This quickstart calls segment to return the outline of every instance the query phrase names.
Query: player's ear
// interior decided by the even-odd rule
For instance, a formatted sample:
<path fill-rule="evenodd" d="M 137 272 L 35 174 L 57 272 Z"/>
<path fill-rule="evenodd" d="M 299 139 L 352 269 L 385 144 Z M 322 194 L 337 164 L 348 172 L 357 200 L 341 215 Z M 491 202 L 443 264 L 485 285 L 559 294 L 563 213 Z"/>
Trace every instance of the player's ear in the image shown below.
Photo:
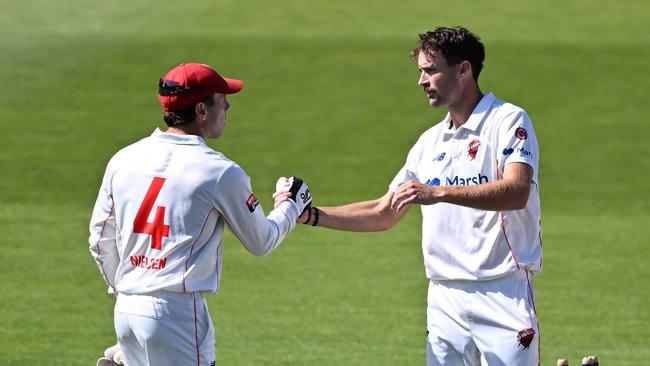
<path fill-rule="evenodd" d="M 465 60 L 463 60 L 459 65 L 458 71 L 459 75 L 459 76 L 463 76 L 466 74 L 470 74 L 471 72 L 471 64 L 469 61 Z"/>
<path fill-rule="evenodd" d="M 206 118 L 207 112 L 207 108 L 205 104 L 206 103 L 200 102 L 195 105 L 195 113 L 198 119 L 205 120 Z"/>

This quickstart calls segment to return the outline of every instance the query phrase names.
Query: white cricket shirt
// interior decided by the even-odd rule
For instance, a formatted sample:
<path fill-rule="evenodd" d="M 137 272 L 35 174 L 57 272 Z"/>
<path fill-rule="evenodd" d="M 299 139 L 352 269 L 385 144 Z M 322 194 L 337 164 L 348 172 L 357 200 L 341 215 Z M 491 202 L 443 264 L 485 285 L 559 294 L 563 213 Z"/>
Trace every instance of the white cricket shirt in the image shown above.
<path fill-rule="evenodd" d="M 175 292 L 218 292 L 222 262 L 222 235 L 226 223 L 251 254 L 264 255 L 275 249 L 294 226 L 299 212 L 294 202 L 290 200 L 283 203 L 266 217 L 251 188 L 250 179 L 238 165 L 212 149 L 199 136 L 170 134 L 156 130 L 152 135 L 119 151 L 108 164 L 90 222 L 90 250 L 111 291 L 133 294 L 142 294 L 160 290 Z"/>
<path fill-rule="evenodd" d="M 486 280 L 496 278 L 521 269 L 527 269 L 535 273 L 541 270 L 542 255 L 538 171 L 539 149 L 531 120 L 523 109 L 495 98 L 490 92 L 483 97 L 465 124 L 456 130 L 451 124 L 448 114 L 444 120 L 422 134 L 409 153 L 405 164 L 390 184 L 390 190 L 395 192 L 400 185 L 412 179 L 433 186 L 463 185 L 468 186 L 492 182 L 501 178 L 507 164 L 521 162 L 530 165 L 534 171 L 528 202 L 524 209 L 505 211 L 486 211 L 445 203 L 421 205 L 422 217 L 422 247 L 427 278 L 434 280 Z"/>

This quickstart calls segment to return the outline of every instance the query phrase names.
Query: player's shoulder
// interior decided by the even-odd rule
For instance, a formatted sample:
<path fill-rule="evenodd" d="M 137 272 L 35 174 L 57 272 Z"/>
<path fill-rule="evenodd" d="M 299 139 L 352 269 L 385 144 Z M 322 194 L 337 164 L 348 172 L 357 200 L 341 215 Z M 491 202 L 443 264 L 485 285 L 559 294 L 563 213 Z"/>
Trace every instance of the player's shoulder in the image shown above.
<path fill-rule="evenodd" d="M 202 163 L 219 167 L 222 170 L 233 169 L 237 170 L 242 169 L 236 162 L 232 160 L 223 153 L 219 151 L 213 149 L 207 146 L 203 146 L 201 152 L 204 156 L 202 159 Z"/>
<path fill-rule="evenodd" d="M 239 171 L 243 172 L 243 170 L 239 164 L 225 156 L 223 153 L 213 150 L 208 153 L 214 163 L 219 166 L 221 170 L 226 171 L 235 171 L 239 172 Z"/>
<path fill-rule="evenodd" d="M 236 190 L 250 183 L 250 178 L 244 170 L 240 165 L 229 159 L 228 162 L 222 166 L 219 170 L 217 182 L 217 189 L 224 191 L 228 191 L 234 189 Z"/>
<path fill-rule="evenodd" d="M 426 150 L 435 145 L 440 139 L 440 135 L 444 132 L 448 125 L 446 119 L 428 128 L 423 132 L 420 135 L 415 143 L 411 148 L 409 152 L 409 159 L 416 159 L 423 154 Z"/>
<path fill-rule="evenodd" d="M 418 139 L 418 143 L 424 143 L 433 141 L 437 140 L 440 134 L 446 130 L 450 129 L 450 124 L 447 117 L 445 119 L 430 127 L 423 132 Z"/>
<path fill-rule="evenodd" d="M 524 116 L 528 116 L 526 111 L 521 107 L 515 104 L 495 97 L 492 105 L 491 112 L 492 118 L 501 119 L 511 117 Z"/>
<path fill-rule="evenodd" d="M 141 153 L 141 151 L 147 143 L 151 136 L 148 136 L 121 148 L 114 153 L 109 162 L 109 165 L 118 163 L 118 162 L 126 160 L 127 161 L 131 159 L 132 157 L 137 155 Z"/>
<path fill-rule="evenodd" d="M 244 169 L 237 163 L 221 152 L 204 145 L 198 153 L 202 155 L 200 158 L 200 163 L 196 163 L 204 167 L 201 169 L 214 170 L 216 174 L 221 175 L 226 174 L 224 173 L 239 175 L 245 175 Z"/>

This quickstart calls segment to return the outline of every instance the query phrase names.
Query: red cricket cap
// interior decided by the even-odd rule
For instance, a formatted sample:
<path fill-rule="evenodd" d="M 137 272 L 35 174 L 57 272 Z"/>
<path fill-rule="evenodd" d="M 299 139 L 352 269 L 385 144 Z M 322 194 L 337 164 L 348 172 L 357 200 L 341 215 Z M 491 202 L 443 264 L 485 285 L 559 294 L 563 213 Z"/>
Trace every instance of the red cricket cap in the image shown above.
<path fill-rule="evenodd" d="M 243 82 L 239 80 L 222 77 L 218 72 L 208 65 L 195 63 L 183 63 L 169 71 L 160 81 L 158 98 L 165 111 L 177 111 L 200 101 L 204 99 L 213 93 L 232 94 L 239 92 L 243 87 Z"/>

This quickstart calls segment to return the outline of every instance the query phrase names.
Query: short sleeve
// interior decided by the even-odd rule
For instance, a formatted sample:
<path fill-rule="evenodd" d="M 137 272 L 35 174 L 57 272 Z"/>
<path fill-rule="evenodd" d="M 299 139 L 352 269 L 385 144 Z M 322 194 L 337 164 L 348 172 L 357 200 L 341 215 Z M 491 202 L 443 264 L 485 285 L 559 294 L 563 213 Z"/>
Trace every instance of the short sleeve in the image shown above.
<path fill-rule="evenodd" d="M 532 123 L 528 115 L 524 111 L 520 111 L 509 116 L 502 122 L 498 131 L 497 140 L 499 166 L 502 174 L 504 168 L 507 164 L 519 162 L 524 163 L 532 167 L 534 171 L 534 181 L 537 182 L 539 153 L 539 147 Z"/>
<path fill-rule="evenodd" d="M 418 180 L 417 168 L 420 155 L 420 139 L 410 150 L 405 163 L 395 176 L 389 186 L 389 191 L 395 192 L 399 187 L 401 185 L 411 180 Z"/>

